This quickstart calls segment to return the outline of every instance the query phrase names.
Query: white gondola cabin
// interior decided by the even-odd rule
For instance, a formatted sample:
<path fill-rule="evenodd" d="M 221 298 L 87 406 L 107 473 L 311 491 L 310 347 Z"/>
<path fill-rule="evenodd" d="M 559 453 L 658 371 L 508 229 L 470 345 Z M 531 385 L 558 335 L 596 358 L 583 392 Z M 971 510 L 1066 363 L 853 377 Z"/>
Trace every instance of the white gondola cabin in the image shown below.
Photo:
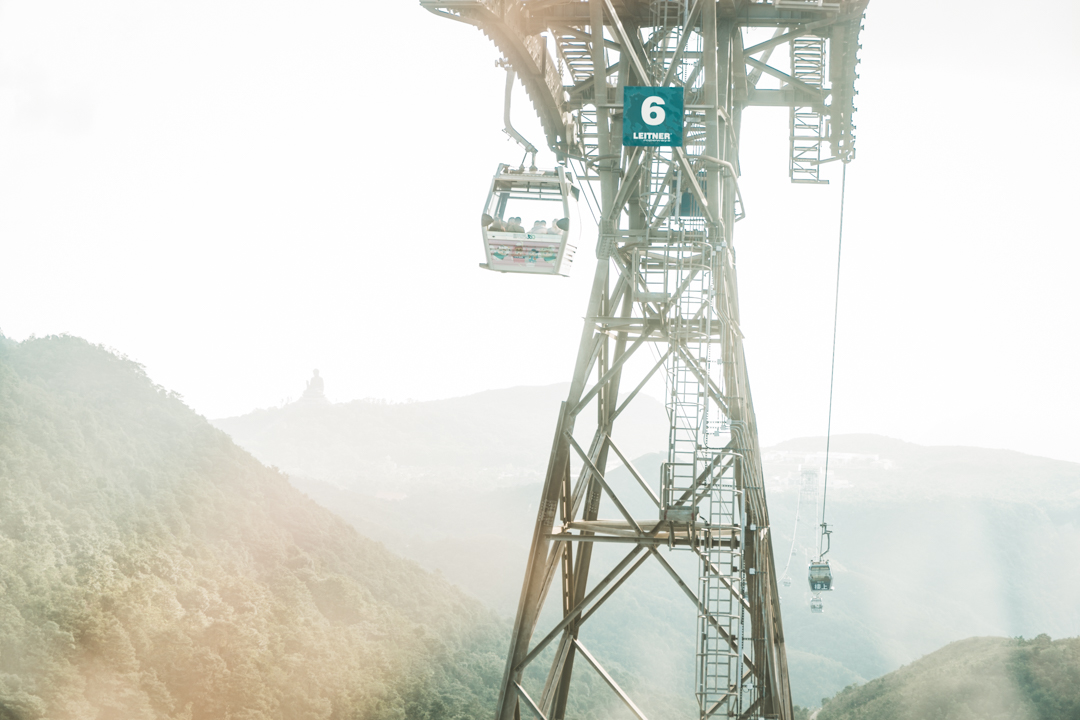
<path fill-rule="evenodd" d="M 480 264 L 482 268 L 502 272 L 561 275 L 567 276 L 576 248 L 571 242 L 575 240 L 578 228 L 577 203 L 580 193 L 571 173 L 561 166 L 549 171 L 511 167 L 501 163 L 493 179 L 481 220 L 486 263 Z"/>
<path fill-rule="evenodd" d="M 827 560 L 821 560 L 810 564 L 808 572 L 808 580 L 810 585 L 810 589 L 815 592 L 832 590 L 832 578 L 831 569 Z"/>
<path fill-rule="evenodd" d="M 811 601 L 810 606 L 811 612 L 816 613 L 821 613 L 824 611 L 823 607 L 823 603 L 820 597 L 815 597 Z"/>

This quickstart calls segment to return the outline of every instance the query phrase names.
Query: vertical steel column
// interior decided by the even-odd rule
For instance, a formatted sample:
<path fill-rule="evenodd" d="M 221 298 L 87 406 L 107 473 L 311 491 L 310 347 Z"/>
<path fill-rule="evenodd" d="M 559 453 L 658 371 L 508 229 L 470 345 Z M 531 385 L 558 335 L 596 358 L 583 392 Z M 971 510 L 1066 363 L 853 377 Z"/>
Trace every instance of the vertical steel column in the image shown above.
<path fill-rule="evenodd" d="M 721 144 L 721 92 L 727 97 L 727 90 L 719 88 L 718 47 L 716 2 L 706 1 L 703 7 L 701 22 L 701 28 L 703 39 L 703 52 L 702 61 L 703 67 L 706 114 L 705 123 L 705 139 L 706 155 L 715 158 L 722 158 Z M 707 186 L 706 190 L 709 207 L 713 210 L 714 216 L 719 222 L 721 217 L 720 206 L 721 191 L 720 184 L 720 169 L 716 163 L 708 162 L 707 166 Z M 710 242 L 716 245 L 725 238 L 720 235 L 721 227 L 715 224 L 710 224 L 708 235 Z M 725 105 L 723 111 L 728 111 Z"/>
<path fill-rule="evenodd" d="M 605 315 L 610 312 L 610 254 L 614 246 L 613 222 L 612 218 L 616 179 L 611 169 L 614 162 L 611 138 L 610 110 L 602 105 L 607 103 L 606 54 L 603 42 L 604 30 L 604 12 L 601 0 L 589 0 L 590 24 L 593 40 L 590 47 L 594 72 L 593 84 L 596 107 L 596 121 L 599 156 L 598 168 L 601 190 L 600 226 L 596 252 L 598 262 L 593 290 L 597 308 L 590 316 Z M 552 677 L 558 677 L 550 713 L 550 720 L 562 720 L 565 716 L 570 684 L 576 655 L 576 646 L 569 641 L 578 637 L 580 619 L 575 619 L 567 629 L 563 642 L 567 643 L 561 668 L 552 668 Z M 564 579 L 564 593 L 572 599 L 565 611 L 581 602 L 585 594 L 592 555 L 592 543 L 578 543 L 572 574 Z M 595 334 L 595 330 L 586 321 L 580 353 L 594 342 L 600 343 L 597 364 L 598 377 L 606 371 L 610 361 L 608 336 Z M 581 520 L 595 520 L 598 516 L 601 493 L 597 478 L 589 476 Z M 605 389 L 600 394 L 597 404 L 597 425 L 599 433 L 609 425 Z M 595 461 L 598 468 L 602 473 L 606 467 L 607 449 L 604 445 Z M 588 374 L 587 367 L 580 377 L 576 374 L 572 385 L 584 385 Z M 569 556 L 573 553 L 572 545 L 567 544 L 564 549 Z M 586 334 L 592 342 L 586 343 Z"/>

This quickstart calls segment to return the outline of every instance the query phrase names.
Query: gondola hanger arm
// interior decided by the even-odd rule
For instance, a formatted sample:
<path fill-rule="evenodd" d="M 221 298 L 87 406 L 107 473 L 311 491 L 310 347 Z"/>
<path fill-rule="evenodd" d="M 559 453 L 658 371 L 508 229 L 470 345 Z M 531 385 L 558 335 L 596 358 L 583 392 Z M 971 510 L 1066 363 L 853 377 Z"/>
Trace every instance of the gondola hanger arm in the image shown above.
<path fill-rule="evenodd" d="M 504 132 L 521 145 L 527 154 L 531 155 L 530 171 L 534 172 L 537 170 L 536 163 L 537 148 L 531 143 L 514 128 L 511 121 L 511 105 L 513 86 L 516 77 L 516 73 L 509 61 L 501 60 L 496 64 L 504 68 L 507 74 L 504 101 Z M 524 157 L 522 164 L 524 166 Z"/>

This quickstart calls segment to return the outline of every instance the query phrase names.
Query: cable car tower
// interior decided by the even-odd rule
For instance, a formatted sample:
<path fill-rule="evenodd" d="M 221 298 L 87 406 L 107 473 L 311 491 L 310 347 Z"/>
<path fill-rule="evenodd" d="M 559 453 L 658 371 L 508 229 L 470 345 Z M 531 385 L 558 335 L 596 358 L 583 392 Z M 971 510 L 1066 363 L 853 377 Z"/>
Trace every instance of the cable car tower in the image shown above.
<path fill-rule="evenodd" d="M 789 177 L 795 183 L 822 183 L 821 164 L 854 158 L 853 98 L 859 34 L 866 0 L 420 0 L 424 9 L 475 26 L 494 42 L 522 84 L 540 117 L 547 145 L 585 188 L 598 190 L 598 260 L 570 391 L 560 409 L 495 718 L 564 720 L 574 671 L 596 672 L 637 719 L 647 716 L 583 643 L 580 631 L 597 609 L 644 563 L 655 563 L 669 576 L 697 611 L 696 700 L 698 718 L 791 719 L 792 710 L 778 592 L 755 420 L 742 344 L 736 277 L 734 226 L 745 215 L 739 188 L 739 140 L 743 109 L 750 106 L 783 107 L 789 111 Z M 669 445 L 659 477 L 644 477 L 630 460 L 651 448 L 619 447 L 611 437 L 621 414 L 656 373 L 666 376 Z M 678 551 L 697 561 L 697 578 L 687 582 L 666 556 Z M 611 568 L 592 567 L 597 543 L 623 549 Z M 596 414 L 597 429 L 589 439 L 574 437 L 575 423 L 584 411 Z M 542 661 L 546 669 L 542 688 L 526 692 L 525 671 Z M 657 363 L 627 363 L 648 343 L 657 350 Z M 627 480 L 620 484 L 608 473 L 609 461 L 624 464 Z M 779 49 L 789 57 L 786 71 L 769 62 Z M 565 171 L 558 175 L 564 198 L 571 184 Z M 629 510 L 641 501 L 653 509 L 645 515 Z M 767 75 L 778 88 L 757 87 Z M 485 228 L 486 252 L 495 237 Z"/>

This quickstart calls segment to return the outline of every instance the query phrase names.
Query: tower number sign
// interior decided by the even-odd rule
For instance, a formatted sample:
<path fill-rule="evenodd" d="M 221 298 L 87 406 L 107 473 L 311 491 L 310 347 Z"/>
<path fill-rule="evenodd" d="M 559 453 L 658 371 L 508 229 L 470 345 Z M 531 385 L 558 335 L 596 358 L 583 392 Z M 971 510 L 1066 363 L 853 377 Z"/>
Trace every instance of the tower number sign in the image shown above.
<path fill-rule="evenodd" d="M 681 147 L 683 142 L 684 89 L 680 87 L 634 87 L 628 86 L 624 88 L 623 146 L 654 146 Z"/>

